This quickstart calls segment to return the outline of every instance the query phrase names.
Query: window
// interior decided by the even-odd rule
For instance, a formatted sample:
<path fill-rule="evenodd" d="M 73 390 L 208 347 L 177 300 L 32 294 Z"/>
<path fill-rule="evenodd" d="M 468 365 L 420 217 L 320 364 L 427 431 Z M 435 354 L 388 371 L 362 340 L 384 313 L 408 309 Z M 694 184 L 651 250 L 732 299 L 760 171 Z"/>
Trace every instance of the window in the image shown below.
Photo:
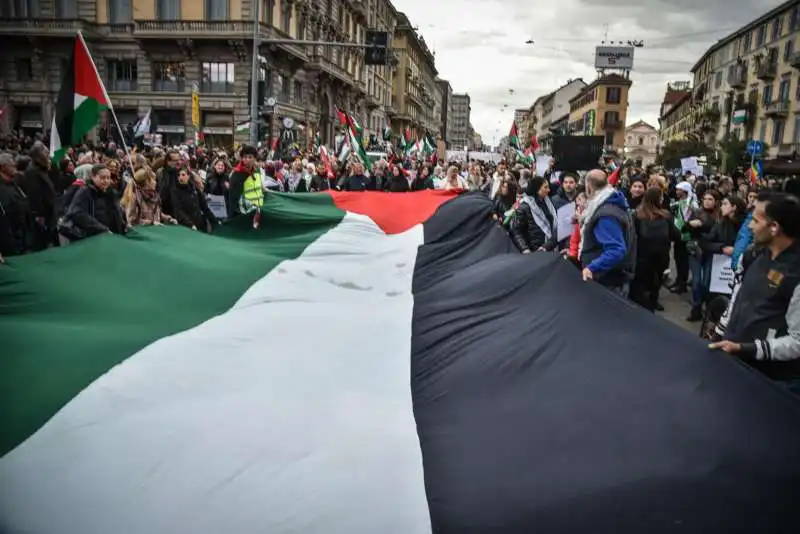
<path fill-rule="evenodd" d="M 108 6 L 109 22 L 113 24 L 128 23 L 132 21 L 132 0 L 108 0 Z"/>
<path fill-rule="evenodd" d="M 790 15 L 790 31 L 794 31 L 800 28 L 800 6 L 795 6 Z"/>
<path fill-rule="evenodd" d="M 774 40 L 781 38 L 782 30 L 783 14 L 775 19 L 772 25 L 772 32 L 771 39 Z"/>
<path fill-rule="evenodd" d="M 756 43 L 757 47 L 761 46 L 765 43 L 766 39 L 766 25 L 764 24 L 759 27 L 757 34 Z"/>
<path fill-rule="evenodd" d="M 715 75 L 715 80 L 714 84 L 716 89 L 720 88 L 722 84 L 722 76 L 723 72 L 722 71 L 718 71 Z"/>
<path fill-rule="evenodd" d="M 17 58 L 15 61 L 15 66 L 17 81 L 27 82 L 32 81 L 33 77 L 33 73 L 32 62 L 31 58 Z"/>
<path fill-rule="evenodd" d="M 742 47 L 744 52 L 747 52 L 751 50 L 751 41 L 752 41 L 750 32 L 747 32 L 744 36 L 742 42 Z"/>
<path fill-rule="evenodd" d="M 749 92 L 748 97 L 748 103 L 750 104 L 754 104 L 757 102 L 758 98 L 758 93 L 757 89 L 753 89 Z"/>
<path fill-rule="evenodd" d="M 619 120 L 619 113 L 616 111 L 606 111 L 604 114 L 604 120 L 603 118 L 604 123 L 603 127 L 608 128 L 615 127 Z"/>
<path fill-rule="evenodd" d="M 56 0 L 56 18 L 74 19 L 78 19 L 78 8 L 77 4 L 78 0 Z"/>
<path fill-rule="evenodd" d="M 289 102 L 289 85 L 290 81 L 288 76 L 281 76 L 281 99 L 285 102 Z"/>
<path fill-rule="evenodd" d="M 181 20 L 180 11 L 180 0 L 157 0 L 156 9 L 156 18 L 159 20 Z"/>
<path fill-rule="evenodd" d="M 282 16 L 281 25 L 281 29 L 288 34 L 290 34 L 291 26 L 292 14 L 292 10 L 291 5 L 287 5 L 284 1 L 284 6 Z"/>
<path fill-rule="evenodd" d="M 621 100 L 621 89 L 618 87 L 608 87 L 606 90 L 606 103 L 619 104 Z"/>
<path fill-rule="evenodd" d="M 796 116 L 794 124 L 793 141 L 794 144 L 800 144 L 800 116 Z"/>
<path fill-rule="evenodd" d="M 767 105 L 772 102 L 772 85 L 768 85 L 763 88 L 765 89 L 764 90 L 762 96 L 762 101 L 763 105 Z"/>
<path fill-rule="evenodd" d="M 782 80 L 779 87 L 779 91 L 778 100 L 781 102 L 789 102 L 789 96 L 791 79 L 787 78 Z"/>
<path fill-rule="evenodd" d="M 227 0 L 205 0 L 205 14 L 207 20 L 226 20 L 229 18 L 228 13 L 229 9 Z"/>
<path fill-rule="evenodd" d="M 0 16 L 6 17 L 23 18 L 35 18 L 40 15 L 39 4 L 39 0 L 6 0 L 0 3 Z"/>
<path fill-rule="evenodd" d="M 202 63 L 202 69 L 201 92 L 208 93 L 215 93 L 219 94 L 232 93 L 234 89 L 234 72 L 235 68 L 233 63 Z"/>
<path fill-rule="evenodd" d="M 643 146 L 644 144 L 644 137 L 641 137 L 641 135 L 638 139 L 638 144 L 639 146 Z"/>
<path fill-rule="evenodd" d="M 784 60 L 789 61 L 794 51 L 794 39 L 790 39 L 785 43 L 784 48 Z"/>
<path fill-rule="evenodd" d="M 609 131 L 605 133 L 605 145 L 608 146 L 613 146 L 614 142 L 614 133 L 611 131 Z"/>
<path fill-rule="evenodd" d="M 766 120 L 762 120 L 760 125 L 759 134 L 758 140 L 763 141 L 761 142 L 765 141 L 766 135 L 766 130 L 767 122 Z"/>
<path fill-rule="evenodd" d="M 112 91 L 128 92 L 137 90 L 137 81 L 138 75 L 137 68 L 137 64 L 135 60 L 111 60 L 107 62 L 106 77 L 106 82 L 109 90 Z"/>
<path fill-rule="evenodd" d="M 305 17 L 301 16 L 297 22 L 297 39 L 301 40 L 305 39 L 306 28 L 306 24 Z"/>
<path fill-rule="evenodd" d="M 771 144 L 776 146 L 782 144 L 783 140 L 785 125 L 785 121 L 777 119 L 773 121 L 773 126 Z"/>
<path fill-rule="evenodd" d="M 294 100 L 297 105 L 303 102 L 303 84 L 299 81 L 295 81 L 293 90 L 294 94 Z"/>
<path fill-rule="evenodd" d="M 185 64 L 177 62 L 157 62 L 153 64 L 153 90 L 161 92 L 184 92 L 185 86 Z"/>
<path fill-rule="evenodd" d="M 262 11 L 262 20 L 270 25 L 274 25 L 274 16 L 275 0 L 263 0 Z M 331 47 L 326 47 L 327 49 Z"/>

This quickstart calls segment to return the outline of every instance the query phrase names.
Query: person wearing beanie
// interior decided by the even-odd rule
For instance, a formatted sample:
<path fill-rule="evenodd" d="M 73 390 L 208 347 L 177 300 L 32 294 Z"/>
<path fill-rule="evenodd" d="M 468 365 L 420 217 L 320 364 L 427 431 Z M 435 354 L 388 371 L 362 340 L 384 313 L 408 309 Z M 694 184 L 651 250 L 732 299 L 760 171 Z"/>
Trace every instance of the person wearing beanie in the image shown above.
<path fill-rule="evenodd" d="M 515 216 L 511 224 L 511 231 L 513 239 L 523 254 L 527 254 L 537 251 L 552 251 L 556 246 L 556 227 L 557 219 L 556 210 L 549 196 L 549 184 L 543 176 L 535 176 L 529 177 L 529 171 L 523 170 L 522 181 L 526 182 L 525 191 Z"/>

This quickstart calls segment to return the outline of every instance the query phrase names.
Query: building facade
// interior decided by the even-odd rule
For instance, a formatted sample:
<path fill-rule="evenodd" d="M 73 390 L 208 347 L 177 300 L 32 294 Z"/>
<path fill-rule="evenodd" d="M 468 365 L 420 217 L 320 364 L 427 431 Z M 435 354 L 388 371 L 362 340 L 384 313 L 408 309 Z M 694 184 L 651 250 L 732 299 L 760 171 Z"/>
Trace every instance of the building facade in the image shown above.
<path fill-rule="evenodd" d="M 525 144 L 530 135 L 528 128 L 527 118 L 529 110 L 525 108 L 520 109 L 514 109 L 514 121 L 517 126 L 518 130 L 518 134 L 521 143 Z"/>
<path fill-rule="evenodd" d="M 366 88 L 363 103 L 363 107 L 360 111 L 366 115 L 366 119 L 363 124 L 377 139 L 382 139 L 382 133 L 385 126 L 391 122 L 393 81 L 394 68 L 391 63 L 385 66 L 365 66 Z M 367 4 L 367 28 L 388 32 L 388 44 L 391 48 L 398 18 L 397 12 L 390 0 L 365 0 Z"/>
<path fill-rule="evenodd" d="M 5 128 L 40 132 L 49 128 L 62 71 L 67 65 L 69 44 L 79 29 L 83 33 L 123 128 L 151 110 L 155 132 L 162 134 L 166 143 L 182 142 L 201 132 L 208 145 L 227 145 L 248 140 L 249 132 L 235 133 L 235 125 L 249 120 L 249 83 L 251 72 L 254 0 L 22 0 L 0 13 L 0 36 L 6 49 L 0 60 L 0 106 L 5 106 Z M 392 110 L 392 70 L 380 66 L 366 75 L 362 49 L 264 44 L 260 45 L 260 81 L 265 82 L 264 99 L 275 98 L 276 106 L 264 109 L 265 131 L 275 135 L 286 116 L 309 132 L 319 131 L 324 142 L 331 142 L 338 126 L 336 107 L 349 110 L 371 127 L 379 127 Z M 362 41 L 371 19 L 391 30 L 394 13 L 387 0 L 260 0 L 259 30 L 262 38 L 301 39 L 329 41 Z M 192 88 L 199 92 L 200 117 L 196 125 L 192 118 Z M 430 72 L 432 61 L 425 60 L 425 72 Z M 113 127 L 108 121 L 99 130 Z M 13 10 L 23 5 L 32 9 Z M 378 10 L 373 17 L 368 9 Z"/>
<path fill-rule="evenodd" d="M 659 145 L 661 147 L 671 142 L 683 140 L 689 135 L 693 128 L 693 118 L 692 113 L 693 105 L 691 92 L 686 92 L 665 109 L 660 118 Z"/>
<path fill-rule="evenodd" d="M 470 146 L 471 110 L 470 94 L 465 94 L 453 93 L 452 128 L 452 140 L 451 145 L 457 150 L 463 149 L 463 146 Z"/>
<path fill-rule="evenodd" d="M 641 120 L 625 128 L 625 155 L 626 159 L 633 160 L 637 166 L 644 167 L 655 163 L 658 153 L 659 141 L 658 130 L 649 124 Z"/>
<path fill-rule="evenodd" d="M 626 77 L 616 74 L 610 74 L 600 77 L 587 86 L 570 100 L 569 128 L 571 135 L 588 135 L 603 136 L 605 149 L 623 152 L 625 144 L 625 124 L 628 106 L 628 96 L 632 82 Z"/>
<path fill-rule="evenodd" d="M 687 81 L 681 81 L 677 82 L 668 82 L 659 112 L 659 147 L 661 147 L 668 141 L 668 137 L 672 134 L 672 130 L 668 131 L 665 118 L 675 106 L 685 101 L 686 99 L 691 97 L 691 82 Z"/>
<path fill-rule="evenodd" d="M 392 99 L 396 114 L 393 120 L 393 127 L 399 132 L 410 129 L 413 134 L 420 136 L 427 132 L 438 132 L 440 117 L 435 117 L 435 93 L 438 91 L 435 80 L 438 73 L 435 67 L 434 57 L 424 40 L 417 32 L 405 14 L 399 12 L 393 45 L 393 51 L 400 61 L 394 75 Z"/>
<path fill-rule="evenodd" d="M 538 133 L 537 138 L 543 151 L 547 152 L 551 149 L 553 135 L 565 134 L 566 132 L 553 127 L 554 123 L 558 123 L 565 117 L 569 117 L 570 107 L 570 100 L 586 88 L 587 84 L 580 78 L 571 80 L 554 91 L 543 97 L 540 104 L 542 109 L 542 117 L 537 129 Z"/>
<path fill-rule="evenodd" d="M 711 145 L 728 137 L 761 140 L 769 146 L 768 156 L 791 155 L 800 148 L 800 117 L 796 114 L 800 109 L 798 105 L 800 76 L 800 3 L 795 0 L 784 3 L 711 46 L 691 70 L 694 82 L 691 133 Z"/>
<path fill-rule="evenodd" d="M 453 137 L 453 133 L 451 119 L 453 112 L 453 92 L 452 87 L 448 81 L 439 79 L 437 82 L 441 96 L 442 103 L 441 112 L 441 126 L 440 133 L 441 139 L 445 144 L 446 148 L 450 149 Z"/>

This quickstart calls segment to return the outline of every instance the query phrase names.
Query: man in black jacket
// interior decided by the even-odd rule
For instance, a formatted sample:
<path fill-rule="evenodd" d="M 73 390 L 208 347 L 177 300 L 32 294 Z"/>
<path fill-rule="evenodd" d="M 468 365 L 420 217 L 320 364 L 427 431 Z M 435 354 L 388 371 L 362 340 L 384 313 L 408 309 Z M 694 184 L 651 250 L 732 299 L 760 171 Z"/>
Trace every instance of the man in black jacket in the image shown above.
<path fill-rule="evenodd" d="M 713 349 L 720 349 L 749 362 L 772 378 L 787 381 L 792 389 L 800 394 L 800 200 L 785 193 L 767 192 L 759 195 L 750 225 L 753 235 L 754 244 L 758 250 L 753 259 L 746 264 L 742 282 L 730 307 L 730 314 L 723 340 L 709 345 Z"/>
<path fill-rule="evenodd" d="M 27 196 L 36 224 L 34 235 L 34 250 L 42 250 L 56 244 L 55 213 L 56 198 L 55 187 L 49 176 L 50 165 L 49 150 L 38 140 L 30 149 L 31 164 L 25 171 L 19 185 Z"/>

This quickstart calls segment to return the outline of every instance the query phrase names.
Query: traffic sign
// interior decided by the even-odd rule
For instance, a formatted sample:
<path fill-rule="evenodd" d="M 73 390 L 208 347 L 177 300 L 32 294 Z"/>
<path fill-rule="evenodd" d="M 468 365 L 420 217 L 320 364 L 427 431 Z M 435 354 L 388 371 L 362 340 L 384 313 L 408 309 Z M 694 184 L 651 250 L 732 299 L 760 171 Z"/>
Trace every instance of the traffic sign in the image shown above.
<path fill-rule="evenodd" d="M 762 153 L 764 148 L 762 142 L 757 140 L 750 140 L 747 144 L 747 152 L 752 156 L 758 155 Z"/>

